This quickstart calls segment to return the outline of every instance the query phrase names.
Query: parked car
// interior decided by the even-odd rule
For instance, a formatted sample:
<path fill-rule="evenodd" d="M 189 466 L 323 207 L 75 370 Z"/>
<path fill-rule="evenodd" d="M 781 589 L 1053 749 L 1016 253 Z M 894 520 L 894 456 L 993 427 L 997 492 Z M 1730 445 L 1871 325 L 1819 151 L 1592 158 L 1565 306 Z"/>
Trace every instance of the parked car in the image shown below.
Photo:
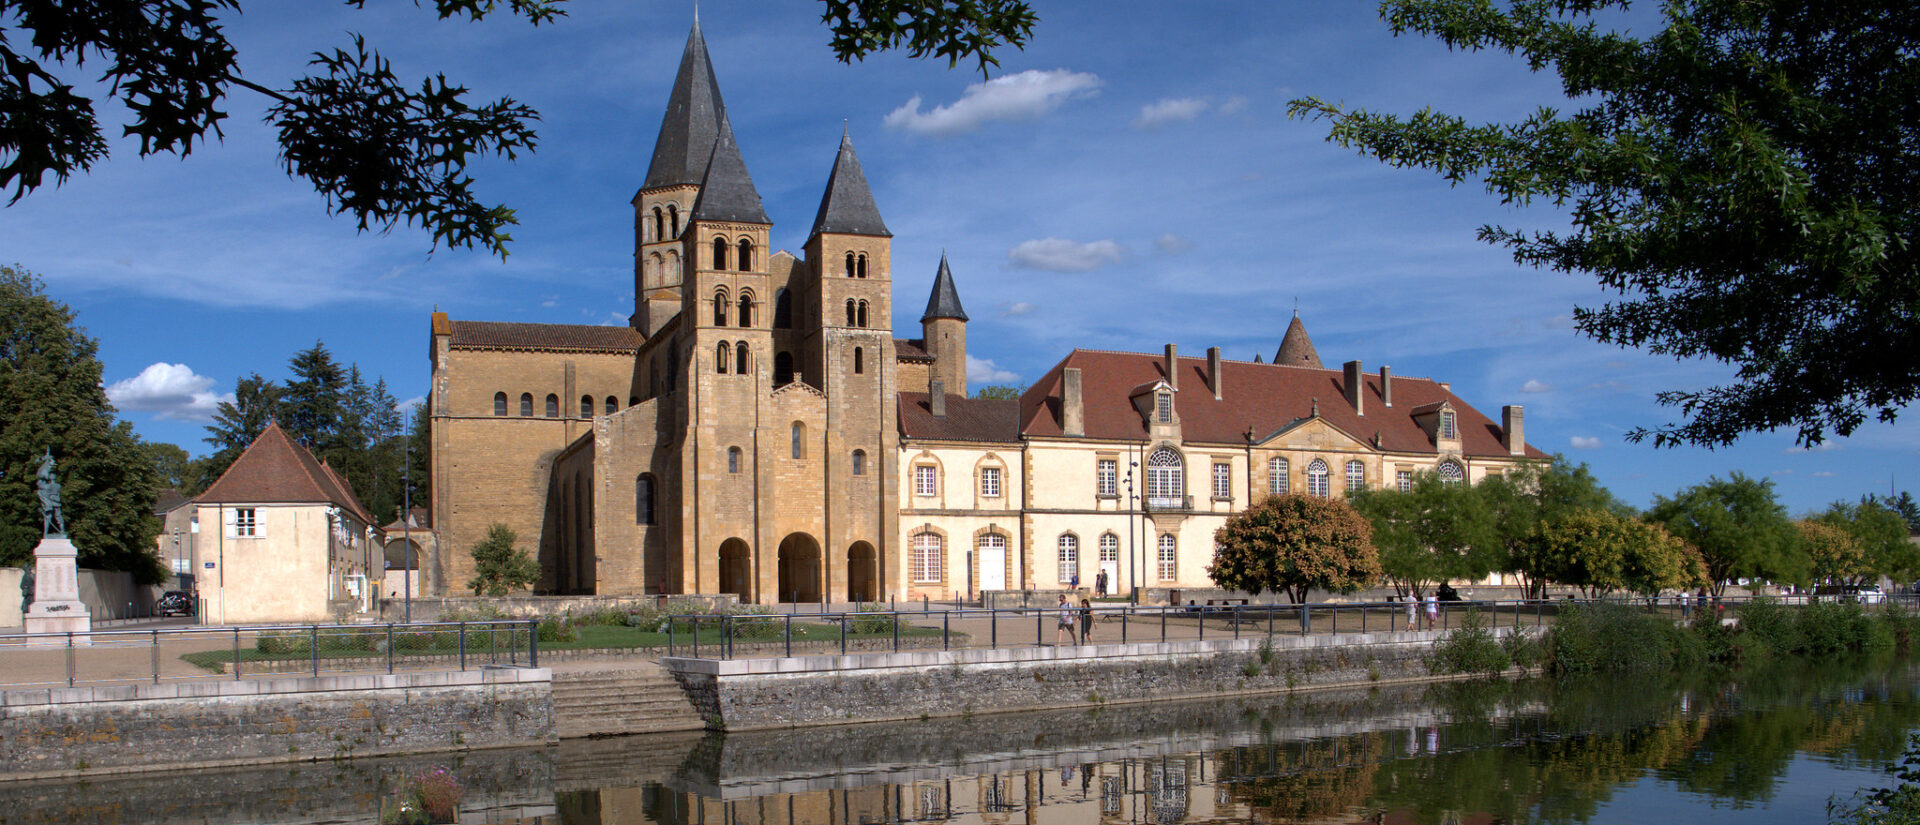
<path fill-rule="evenodd" d="M 194 616 L 195 601 L 191 593 L 184 591 L 166 591 L 156 602 L 155 613 L 161 617 L 180 616 Z"/>
<path fill-rule="evenodd" d="M 1885 602 L 1885 595 L 1879 586 L 1874 584 L 1850 585 L 1819 585 L 1814 590 L 1815 600 L 1867 604 L 1879 604 Z"/>

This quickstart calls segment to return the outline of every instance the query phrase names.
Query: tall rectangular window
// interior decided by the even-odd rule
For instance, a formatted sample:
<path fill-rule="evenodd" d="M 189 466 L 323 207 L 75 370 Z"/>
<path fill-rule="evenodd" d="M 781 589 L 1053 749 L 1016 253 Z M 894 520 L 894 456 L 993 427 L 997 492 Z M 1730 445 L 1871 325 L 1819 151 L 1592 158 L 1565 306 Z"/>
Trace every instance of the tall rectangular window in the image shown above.
<path fill-rule="evenodd" d="M 1060 535 L 1058 540 L 1057 579 L 1060 584 L 1071 584 L 1078 571 L 1078 539 L 1074 534 L 1069 533 Z"/>
<path fill-rule="evenodd" d="M 1365 470 L 1363 462 L 1356 460 L 1350 460 L 1347 464 L 1347 474 L 1346 488 L 1348 492 L 1357 492 L 1365 489 Z"/>
<path fill-rule="evenodd" d="M 1161 534 L 1158 539 L 1158 569 L 1159 579 L 1164 582 L 1176 580 L 1177 563 L 1176 540 L 1172 534 Z"/>
<path fill-rule="evenodd" d="M 1001 468 L 993 467 L 982 467 L 980 478 L 980 492 L 983 497 L 996 498 L 1001 495 Z"/>
<path fill-rule="evenodd" d="M 234 530 L 233 535 L 239 537 L 252 537 L 258 535 L 257 510 L 253 508 L 237 508 L 234 512 Z"/>
<path fill-rule="evenodd" d="M 910 572 L 913 582 L 920 584 L 937 583 L 941 581 L 944 570 L 944 550 L 942 537 L 934 533 L 921 533 L 913 537 L 910 550 Z"/>
<path fill-rule="evenodd" d="M 936 495 L 936 468 L 931 465 L 915 465 L 914 470 L 914 490 L 916 496 L 930 497 Z"/>
<path fill-rule="evenodd" d="M 1212 482 L 1213 498 L 1218 499 L 1231 499 L 1231 468 L 1229 463 L 1214 463 L 1212 467 Z"/>
<path fill-rule="evenodd" d="M 1117 459 L 1098 459 L 1097 464 L 1097 495 L 1101 497 L 1117 497 Z"/>
<path fill-rule="evenodd" d="M 1439 438 L 1444 439 L 1457 439 L 1458 437 L 1455 415 L 1451 410 L 1440 411 Z"/>
<path fill-rule="evenodd" d="M 1404 469 L 1396 471 L 1396 481 L 1397 489 L 1401 492 L 1410 492 L 1413 486 L 1412 479 L 1412 471 Z"/>
<path fill-rule="evenodd" d="M 1290 480 L 1289 476 L 1290 472 L 1289 463 L 1286 458 L 1278 457 L 1269 458 L 1269 493 L 1275 495 L 1282 495 L 1288 492 Z"/>
<path fill-rule="evenodd" d="M 1158 393 L 1156 400 L 1156 418 L 1159 423 L 1171 423 L 1172 418 L 1173 400 L 1170 393 Z"/>

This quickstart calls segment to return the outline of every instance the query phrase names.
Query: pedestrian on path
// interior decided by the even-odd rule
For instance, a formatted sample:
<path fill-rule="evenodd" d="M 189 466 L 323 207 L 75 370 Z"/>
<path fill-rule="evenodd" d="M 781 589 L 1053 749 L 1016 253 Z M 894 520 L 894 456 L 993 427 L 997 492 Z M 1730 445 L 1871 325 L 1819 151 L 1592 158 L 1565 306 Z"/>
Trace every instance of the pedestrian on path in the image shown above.
<path fill-rule="evenodd" d="M 1418 602 L 1417 597 L 1410 594 L 1406 598 L 1406 630 L 1413 631 L 1417 629 L 1417 616 Z"/>
<path fill-rule="evenodd" d="M 1104 598 L 1108 592 L 1108 575 L 1103 568 L 1097 575 L 1095 581 L 1095 591 L 1096 597 Z"/>
<path fill-rule="evenodd" d="M 1075 638 L 1076 632 L 1075 610 L 1072 605 L 1068 602 L 1066 594 L 1060 594 L 1057 603 L 1058 617 L 1056 633 L 1056 646 L 1061 646 L 1063 638 Z"/>
<path fill-rule="evenodd" d="M 1083 598 L 1080 601 L 1080 644 L 1090 644 L 1091 634 L 1095 620 L 1089 599 Z"/>
<path fill-rule="evenodd" d="M 1430 593 L 1423 598 L 1426 616 L 1426 630 L 1433 630 L 1436 628 L 1438 619 L 1438 605 L 1437 600 L 1434 594 Z"/>

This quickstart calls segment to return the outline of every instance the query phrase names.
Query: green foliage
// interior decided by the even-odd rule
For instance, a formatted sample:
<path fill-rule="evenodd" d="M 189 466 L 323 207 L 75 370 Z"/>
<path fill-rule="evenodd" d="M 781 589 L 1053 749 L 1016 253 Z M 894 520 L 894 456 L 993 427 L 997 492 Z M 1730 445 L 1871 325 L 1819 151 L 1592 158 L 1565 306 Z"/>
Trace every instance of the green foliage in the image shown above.
<path fill-rule="evenodd" d="M 1619 589 L 1650 597 L 1668 589 L 1697 587 L 1705 583 L 1705 569 L 1696 552 L 1660 527 L 1632 517 L 1600 510 L 1584 510 L 1567 513 L 1544 529 L 1540 538 L 1546 575 L 1554 581 L 1577 586 L 1590 596 L 1602 596 Z"/>
<path fill-rule="evenodd" d="M 1854 802 L 1845 802 L 1837 798 L 1830 799 L 1828 806 L 1829 820 L 1832 825 L 1915 825 L 1920 822 L 1920 733 L 1909 734 L 1907 748 L 1901 760 L 1885 769 L 1898 781 L 1894 785 L 1872 789 L 1856 796 Z"/>
<path fill-rule="evenodd" d="M 524 551 L 516 547 L 517 535 L 503 524 L 495 523 L 489 527 L 486 537 L 470 550 L 475 562 L 475 575 L 467 584 L 474 594 L 496 597 L 508 595 L 512 591 L 529 587 L 537 580 L 541 572 L 538 564 Z"/>
<path fill-rule="evenodd" d="M 1541 663 L 1544 655 L 1543 647 L 1540 639 L 1524 628 L 1516 628 L 1500 638 L 1501 647 L 1513 666 L 1525 668 L 1533 667 Z"/>
<path fill-rule="evenodd" d="M 1459 626 L 1434 643 L 1432 655 L 1429 659 L 1429 669 L 1436 674 L 1466 673 L 1496 675 L 1505 671 L 1513 662 L 1506 648 L 1487 626 L 1477 610 L 1468 610 L 1462 618 Z"/>
<path fill-rule="evenodd" d="M 1658 497 L 1647 518 L 1698 549 L 1714 594 L 1721 594 L 1727 582 L 1735 578 L 1749 578 L 1780 582 L 1806 583 L 1808 576 L 1805 554 L 1798 552 L 1796 534 L 1782 507 L 1776 501 L 1771 480 L 1755 480 L 1735 471 L 1726 481 L 1715 477 L 1678 493 L 1674 498 Z"/>
<path fill-rule="evenodd" d="M 1920 574 L 1920 547 L 1909 541 L 1909 529 L 1905 517 L 1882 501 L 1871 497 L 1863 497 L 1859 503 L 1836 502 L 1809 520 L 1843 531 L 1857 547 L 1859 564 L 1823 579 L 1816 573 L 1815 580 L 1854 584 L 1863 583 L 1882 575 L 1898 580 L 1909 580 Z M 1888 499 L 1896 505 L 1898 499 Z M 1822 539 L 1832 541 L 1831 536 Z"/>
<path fill-rule="evenodd" d="M 446 766 L 437 766 L 427 772 L 407 777 L 395 790 L 391 799 L 382 800 L 381 825 L 409 825 L 454 822 L 458 820 L 458 804 L 464 792 L 457 777 Z"/>
<path fill-rule="evenodd" d="M 854 619 L 849 631 L 858 634 L 878 634 L 891 633 L 894 629 L 897 620 L 890 615 L 863 615 Z M 860 613 L 885 613 L 890 610 L 886 604 L 866 602 L 858 604 L 856 611 Z"/>
<path fill-rule="evenodd" d="M 1502 565 L 1502 546 L 1494 530 L 1494 516 L 1487 502 L 1469 485 L 1447 483 L 1431 472 L 1416 473 L 1410 491 L 1385 488 L 1367 490 L 1351 495 L 1351 502 L 1372 524 L 1374 545 L 1378 548 L 1380 565 L 1386 578 L 1419 595 L 1428 584 L 1483 578 Z"/>
<path fill-rule="evenodd" d="M 192 493 L 193 472 L 192 459 L 185 449 L 171 443 L 159 442 L 143 442 L 139 446 L 154 470 L 154 482 L 159 489 L 170 489 Z"/>
<path fill-rule="evenodd" d="M 1705 651 L 1699 640 L 1666 618 L 1649 614 L 1642 610 L 1618 604 L 1596 603 L 1571 605 L 1562 608 L 1554 626 L 1547 632 L 1544 643 L 1548 666 L 1558 674 L 1603 673 L 1645 673 L 1668 672 L 1702 662 Z"/>
<path fill-rule="evenodd" d="M 128 571 L 140 585 L 157 583 L 166 577 L 154 547 L 161 525 L 152 515 L 156 483 L 155 463 L 126 422 L 116 421 L 104 391 L 96 342 L 76 326 L 73 310 L 45 295 L 40 279 L 24 269 L 0 265 L 0 475 L 0 565 L 17 566 L 30 559 L 43 525 L 33 479 L 39 460 L 49 448 L 56 460 L 68 535 L 78 549 L 81 567 Z"/>
<path fill-rule="evenodd" d="M 974 59 L 983 75 L 999 63 L 992 52 L 1003 44 L 1023 49 L 1038 18 L 1023 0 L 826 0 L 824 19 L 832 32 L 831 48 L 843 63 L 862 59 L 870 53 L 902 47 L 915 59 L 931 55 L 949 60 L 949 69 L 966 59 Z"/>
<path fill-rule="evenodd" d="M 1549 578 L 1547 550 L 1542 538 L 1545 530 L 1573 513 L 1596 510 L 1625 515 L 1628 509 L 1603 488 L 1584 463 L 1576 464 L 1557 454 L 1546 462 L 1528 461 L 1506 473 L 1484 479 L 1472 489 L 1488 510 L 1492 539 L 1503 557 L 1498 562 L 1499 569 L 1521 575 L 1528 597 L 1541 598 Z"/>
<path fill-rule="evenodd" d="M 979 388 L 973 396 L 977 399 L 988 399 L 1009 400 L 1018 399 L 1024 391 L 1021 387 L 1009 385 L 990 385 Z"/>
<path fill-rule="evenodd" d="M 1522 122 L 1477 124 L 1429 109 L 1404 118 L 1307 98 L 1291 102 L 1293 116 L 1330 120 L 1330 140 L 1399 167 L 1426 167 L 1454 184 L 1476 178 L 1509 205 L 1541 199 L 1569 209 L 1570 233 L 1482 227 L 1481 240 L 1508 248 L 1520 264 L 1590 275 L 1623 299 L 1574 311 L 1576 328 L 1596 340 L 1684 358 L 1706 358 L 1734 365 L 1735 379 L 1726 385 L 1659 395 L 1690 421 L 1628 436 L 1661 444 L 1727 445 L 1746 432 L 1796 427 L 1801 444 L 1852 432 L 1871 415 L 1888 421 L 1920 393 L 1920 347 L 1897 345 L 1919 334 L 1920 245 L 1913 242 L 1920 211 L 1920 157 L 1908 126 L 1920 120 L 1920 56 L 1909 46 L 1919 12 L 1909 3 L 1757 3 L 1738 0 L 1665 0 L 1662 29 L 1650 35 L 1606 27 L 1627 1 L 1481 3 L 1452 0 L 1388 0 L 1381 13 L 1394 31 L 1434 36 L 1454 50 L 1513 54 L 1534 71 L 1552 69 L 1575 112 L 1541 106 Z"/>
<path fill-rule="evenodd" d="M 1215 534 L 1217 553 L 1207 573 L 1218 586 L 1257 595 L 1270 590 L 1286 593 L 1294 603 L 1303 602 L 1311 589 L 1347 593 L 1369 584 L 1380 576 L 1380 565 L 1371 542 L 1368 522 L 1342 500 L 1292 494 L 1271 496 L 1229 519 Z"/>
<path fill-rule="evenodd" d="M 537 626 L 537 634 L 540 641 L 545 642 L 568 642 L 575 641 L 578 637 L 578 631 L 574 622 L 563 616 L 548 616 L 541 619 Z"/>

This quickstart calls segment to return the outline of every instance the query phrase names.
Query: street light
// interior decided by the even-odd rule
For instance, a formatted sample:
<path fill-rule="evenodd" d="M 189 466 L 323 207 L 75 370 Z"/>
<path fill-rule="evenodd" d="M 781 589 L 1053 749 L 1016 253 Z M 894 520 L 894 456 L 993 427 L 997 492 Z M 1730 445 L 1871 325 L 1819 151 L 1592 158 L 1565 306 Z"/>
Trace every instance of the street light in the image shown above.
<path fill-rule="evenodd" d="M 1134 471 L 1138 464 L 1130 459 L 1125 479 L 1127 494 L 1127 521 L 1129 530 L 1128 547 L 1128 565 L 1130 598 L 1135 606 L 1139 605 L 1139 590 L 1136 569 L 1134 530 Z"/>
<path fill-rule="evenodd" d="M 405 427 L 406 433 L 403 443 L 403 465 L 402 470 L 403 504 L 402 514 L 403 542 L 405 549 L 405 568 L 403 572 L 404 594 L 404 622 L 411 623 L 411 599 L 415 560 L 410 535 L 411 512 L 410 501 L 410 451 L 412 427 L 412 416 L 408 415 Z"/>

